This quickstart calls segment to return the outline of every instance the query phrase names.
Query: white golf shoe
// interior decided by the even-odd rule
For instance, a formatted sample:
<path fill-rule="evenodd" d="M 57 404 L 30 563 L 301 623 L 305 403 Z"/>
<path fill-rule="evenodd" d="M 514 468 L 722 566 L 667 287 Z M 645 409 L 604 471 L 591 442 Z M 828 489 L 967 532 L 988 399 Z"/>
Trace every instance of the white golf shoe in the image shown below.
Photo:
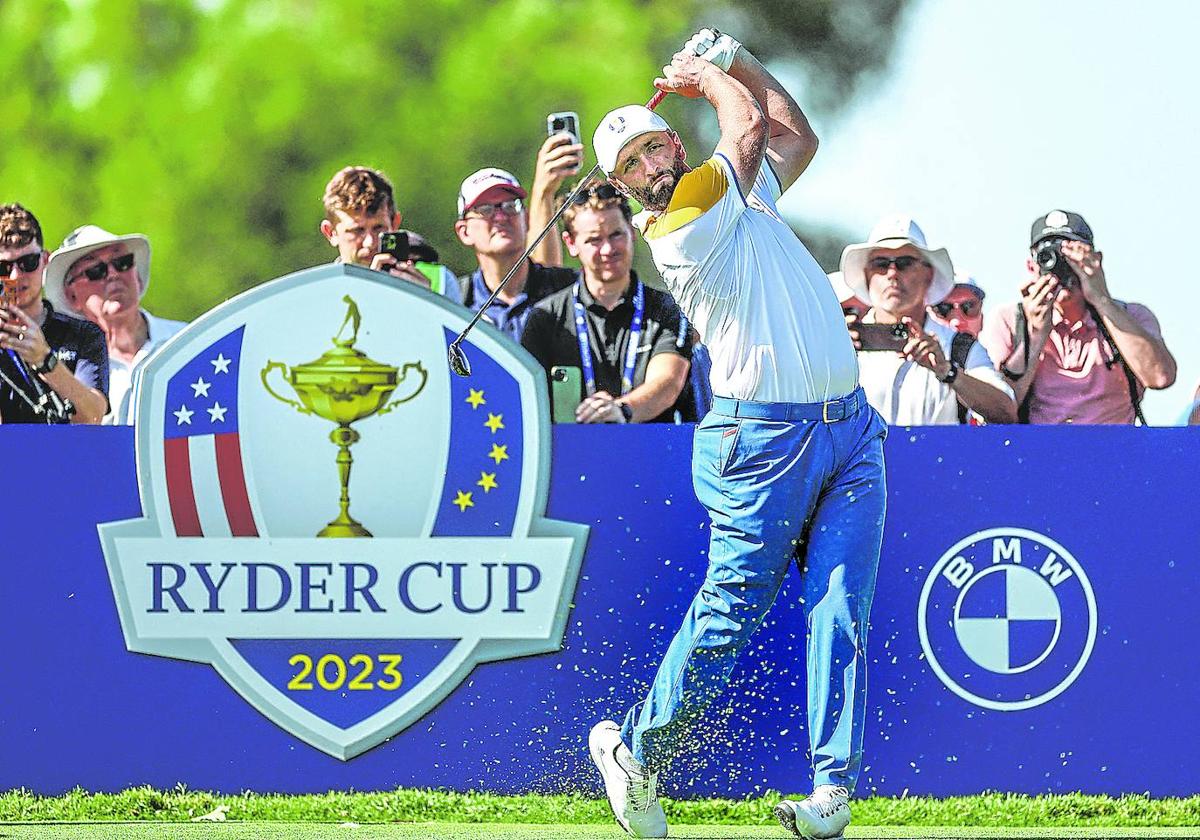
<path fill-rule="evenodd" d="M 801 801 L 782 800 L 773 811 L 781 824 L 795 836 L 807 840 L 829 840 L 843 837 L 843 831 L 850 821 L 849 794 L 845 787 L 830 785 L 821 785 L 816 788 L 812 795 Z"/>
<path fill-rule="evenodd" d="M 602 721 L 593 727 L 589 735 L 589 751 L 602 776 L 608 800 L 619 825 L 635 838 L 667 838 L 667 825 L 664 812 L 656 795 L 656 773 L 647 771 L 633 756 L 621 739 L 620 728 L 614 721 Z"/>

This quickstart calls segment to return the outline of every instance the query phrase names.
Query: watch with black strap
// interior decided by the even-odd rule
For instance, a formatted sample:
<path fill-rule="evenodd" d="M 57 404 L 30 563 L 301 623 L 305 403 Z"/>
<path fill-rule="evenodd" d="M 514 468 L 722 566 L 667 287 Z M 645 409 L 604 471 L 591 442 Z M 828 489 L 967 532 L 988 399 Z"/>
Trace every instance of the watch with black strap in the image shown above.
<path fill-rule="evenodd" d="M 40 375 L 45 375 L 50 373 L 57 367 L 59 360 L 55 351 L 52 348 L 48 353 L 44 361 L 33 370 Z"/>
<path fill-rule="evenodd" d="M 629 404 L 623 401 L 619 401 L 618 404 L 625 423 L 629 423 L 633 422 L 633 409 Z"/>

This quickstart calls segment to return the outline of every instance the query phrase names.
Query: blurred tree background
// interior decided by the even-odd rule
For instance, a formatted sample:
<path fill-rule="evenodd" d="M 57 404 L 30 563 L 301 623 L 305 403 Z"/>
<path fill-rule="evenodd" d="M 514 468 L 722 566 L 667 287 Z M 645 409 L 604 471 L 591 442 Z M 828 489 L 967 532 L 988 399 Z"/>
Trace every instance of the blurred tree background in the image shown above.
<path fill-rule="evenodd" d="M 145 232 L 152 241 L 154 280 L 146 302 L 159 315 L 190 319 L 247 287 L 335 256 L 318 232 L 323 186 L 334 171 L 350 163 L 380 167 L 394 180 L 405 226 L 427 235 L 456 272 L 474 268 L 473 255 L 457 243 L 452 230 L 458 184 L 484 164 L 510 168 L 528 187 L 548 111 L 576 110 L 586 139 L 603 113 L 619 104 L 647 99 L 659 68 L 699 25 L 715 25 L 735 34 L 788 84 L 820 131 L 877 75 L 886 71 L 906 0 L 490 0 L 424 0 L 351 6 L 306 0 L 5 0 L 0 6 L 0 76 L 6 79 L 0 135 L 0 202 L 20 201 L 40 217 L 51 248 L 78 224 L 95 223 L 119 233 Z M 693 148 L 710 148 L 716 132 L 710 108 L 668 99 L 661 109 Z M 845 237 L 834 231 L 804 230 L 802 234 L 822 264 L 832 268 Z"/>

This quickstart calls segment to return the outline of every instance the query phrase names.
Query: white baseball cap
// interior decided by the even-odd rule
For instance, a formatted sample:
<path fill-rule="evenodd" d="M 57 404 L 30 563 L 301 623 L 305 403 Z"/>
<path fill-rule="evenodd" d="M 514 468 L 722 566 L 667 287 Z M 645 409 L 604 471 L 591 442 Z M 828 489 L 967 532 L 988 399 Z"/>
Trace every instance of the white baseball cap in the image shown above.
<path fill-rule="evenodd" d="M 67 299 L 65 291 L 65 280 L 67 272 L 76 262 L 92 252 L 115 243 L 126 243 L 134 257 L 138 275 L 141 295 L 145 294 L 150 280 L 150 246 L 148 238 L 143 234 L 116 235 L 98 226 L 89 224 L 77 228 L 66 237 L 60 247 L 51 254 L 43 276 L 43 293 L 57 312 L 83 318 L 83 314 L 74 308 Z"/>
<path fill-rule="evenodd" d="M 498 168 L 490 167 L 478 170 L 463 181 L 457 199 L 458 212 L 461 216 L 476 203 L 489 190 L 500 188 L 522 199 L 528 195 L 516 178 L 510 172 Z"/>
<path fill-rule="evenodd" d="M 891 216 L 883 219 L 872 229 L 867 242 L 848 245 L 843 252 L 840 266 L 845 282 L 858 298 L 870 302 L 865 264 L 871 251 L 878 248 L 894 249 L 911 244 L 920 251 L 933 267 L 933 278 L 926 295 L 925 304 L 930 305 L 941 302 L 954 286 L 954 268 L 946 248 L 933 249 L 927 245 L 926 237 L 918 224 L 908 216 Z"/>
<path fill-rule="evenodd" d="M 642 105 L 633 104 L 611 110 L 600 122 L 593 136 L 593 147 L 599 165 L 606 174 L 610 174 L 615 168 L 618 157 L 622 149 L 632 140 L 646 133 L 672 130 L 670 125 L 653 111 Z"/>

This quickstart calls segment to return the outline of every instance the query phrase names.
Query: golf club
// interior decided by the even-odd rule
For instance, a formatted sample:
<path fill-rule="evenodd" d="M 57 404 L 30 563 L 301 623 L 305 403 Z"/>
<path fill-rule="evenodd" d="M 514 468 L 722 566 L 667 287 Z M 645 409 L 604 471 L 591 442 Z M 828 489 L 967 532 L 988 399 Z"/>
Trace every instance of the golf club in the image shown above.
<path fill-rule="evenodd" d="M 451 370 L 458 376 L 466 377 L 471 375 L 470 363 L 460 345 L 486 311 L 505 287 L 509 280 L 547 234 L 551 231 L 566 208 L 600 170 L 600 166 L 597 162 L 564 201 L 546 226 L 513 266 L 500 283 L 478 310 L 464 329 L 448 347 L 448 359 Z M 665 91 L 658 91 L 647 104 L 647 108 L 654 110 L 666 95 Z"/>

